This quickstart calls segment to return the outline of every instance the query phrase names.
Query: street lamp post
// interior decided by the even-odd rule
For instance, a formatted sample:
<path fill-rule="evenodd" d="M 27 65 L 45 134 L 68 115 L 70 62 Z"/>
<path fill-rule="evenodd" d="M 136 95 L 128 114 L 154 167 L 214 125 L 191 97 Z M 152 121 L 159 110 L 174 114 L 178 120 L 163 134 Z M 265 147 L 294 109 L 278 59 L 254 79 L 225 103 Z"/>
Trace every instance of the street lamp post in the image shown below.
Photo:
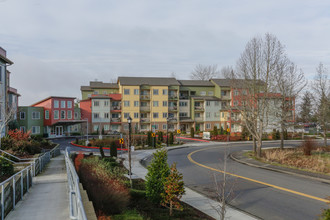
<path fill-rule="evenodd" d="M 168 131 L 168 125 L 170 118 L 168 116 L 167 121 L 167 148 L 168 146 L 168 138 L 169 140 Z"/>
<path fill-rule="evenodd" d="M 129 168 L 129 176 L 131 188 L 132 188 L 132 182 L 131 173 L 132 175 L 131 170 L 131 128 L 132 118 L 129 116 L 127 119 L 129 127 L 129 131 L 128 144 L 128 152 Z"/>

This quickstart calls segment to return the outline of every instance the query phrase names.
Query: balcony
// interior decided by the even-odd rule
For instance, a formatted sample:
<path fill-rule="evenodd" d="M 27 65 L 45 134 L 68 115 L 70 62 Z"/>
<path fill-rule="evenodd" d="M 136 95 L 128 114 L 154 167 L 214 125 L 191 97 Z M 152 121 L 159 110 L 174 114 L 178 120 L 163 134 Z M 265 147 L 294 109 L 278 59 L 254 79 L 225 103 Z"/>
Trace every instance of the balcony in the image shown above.
<path fill-rule="evenodd" d="M 121 118 L 111 118 L 110 122 L 113 123 L 118 123 L 116 124 L 121 123 Z"/>
<path fill-rule="evenodd" d="M 229 95 L 222 95 L 221 98 L 223 100 L 231 100 L 231 96 Z"/>
<path fill-rule="evenodd" d="M 195 106 L 194 110 L 197 111 L 202 111 L 203 113 L 204 109 L 202 106 Z"/>
<path fill-rule="evenodd" d="M 174 112 L 172 111 L 177 111 L 177 106 L 172 106 L 168 108 L 168 110 Z"/>
<path fill-rule="evenodd" d="M 178 100 L 178 96 L 176 95 L 169 95 L 168 98 L 170 100 Z"/>
<path fill-rule="evenodd" d="M 141 118 L 140 121 L 142 124 L 145 123 L 150 123 L 150 118 Z"/>
<path fill-rule="evenodd" d="M 140 109 L 141 112 L 150 112 L 150 106 L 141 106 Z"/>
<path fill-rule="evenodd" d="M 111 106 L 110 110 L 113 112 L 120 112 L 121 110 L 121 106 Z"/>
<path fill-rule="evenodd" d="M 147 95 L 140 95 L 140 100 L 150 100 L 150 95 L 149 94 Z"/>
<path fill-rule="evenodd" d="M 150 86 L 144 85 L 143 84 L 140 88 L 140 90 L 150 90 Z"/>

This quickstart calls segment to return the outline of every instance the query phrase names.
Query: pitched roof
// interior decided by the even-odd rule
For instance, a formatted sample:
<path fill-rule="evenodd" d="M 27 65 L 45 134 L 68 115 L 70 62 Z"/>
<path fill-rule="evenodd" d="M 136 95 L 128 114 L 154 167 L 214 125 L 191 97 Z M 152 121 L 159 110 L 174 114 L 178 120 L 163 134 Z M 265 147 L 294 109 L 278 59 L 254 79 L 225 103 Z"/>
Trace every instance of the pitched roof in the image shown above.
<path fill-rule="evenodd" d="M 118 83 L 104 83 L 101 81 L 90 81 L 90 85 L 88 86 L 81 86 L 81 91 L 92 91 L 94 89 L 117 89 L 120 87 L 116 84 Z"/>
<path fill-rule="evenodd" d="M 214 84 L 209 81 L 197 80 L 178 80 L 179 83 L 183 86 L 199 86 L 214 87 Z"/>
<path fill-rule="evenodd" d="M 118 77 L 118 81 L 119 81 L 121 85 L 143 85 L 162 86 L 168 86 L 175 85 L 179 86 L 181 84 L 174 78 L 166 77 Z"/>
<path fill-rule="evenodd" d="M 212 81 L 216 84 L 221 87 L 226 87 L 243 88 L 247 88 L 247 82 L 251 81 L 252 80 L 244 79 L 213 79 L 209 80 L 212 82 Z M 263 85 L 264 83 L 263 81 L 259 80 L 258 81 L 259 85 Z"/>

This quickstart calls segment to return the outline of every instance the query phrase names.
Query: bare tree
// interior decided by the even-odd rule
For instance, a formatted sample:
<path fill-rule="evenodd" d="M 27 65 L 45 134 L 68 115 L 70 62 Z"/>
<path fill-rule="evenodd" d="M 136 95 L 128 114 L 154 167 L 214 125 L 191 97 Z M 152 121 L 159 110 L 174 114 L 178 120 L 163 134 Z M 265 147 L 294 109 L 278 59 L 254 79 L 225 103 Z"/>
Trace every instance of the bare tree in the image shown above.
<path fill-rule="evenodd" d="M 229 178 L 230 174 L 227 173 L 227 164 L 228 156 L 227 147 L 225 147 L 224 152 L 223 162 L 222 173 L 219 177 L 223 177 L 221 181 L 218 180 L 218 175 L 215 173 L 213 173 L 213 180 L 215 187 L 215 193 L 216 201 L 219 203 L 215 206 L 216 205 L 211 205 L 214 210 L 216 210 L 219 215 L 221 220 L 224 220 L 226 216 L 227 206 L 230 202 L 231 201 L 235 198 L 234 191 L 235 184 L 230 184 L 229 182 Z"/>
<path fill-rule="evenodd" d="M 275 77 L 275 72 L 278 64 L 284 55 L 284 48 L 278 39 L 273 35 L 267 33 L 263 39 L 259 37 L 255 37 L 247 43 L 246 47 L 238 61 L 237 66 L 237 72 L 234 77 L 237 79 L 244 79 L 242 80 L 232 80 L 232 88 L 240 94 L 237 100 L 238 103 L 235 107 L 240 114 L 243 123 L 256 141 L 257 155 L 259 158 L 261 155 L 262 143 L 262 139 L 265 128 L 268 124 L 269 104 L 269 98 L 274 89 Z"/>
<path fill-rule="evenodd" d="M 220 75 L 222 78 L 229 79 L 233 78 L 234 74 L 234 70 L 233 70 L 232 66 L 224 66 L 226 67 L 222 67 L 220 71 Z"/>
<path fill-rule="evenodd" d="M 323 129 L 324 133 L 324 143 L 326 147 L 327 145 L 327 127 L 330 122 L 330 79 L 328 79 L 328 70 L 324 67 L 322 63 L 320 63 L 316 70 L 316 74 L 312 86 L 314 93 L 317 106 L 317 118 L 319 123 Z"/>
<path fill-rule="evenodd" d="M 15 115 L 16 115 L 17 111 L 15 107 L 8 108 L 7 111 L 3 111 L 5 110 L 0 106 L 0 117 L 1 121 L 0 126 L 0 150 L 1 148 L 1 138 L 2 132 L 6 129 L 9 122 L 13 120 Z"/>
<path fill-rule="evenodd" d="M 298 96 L 302 90 L 307 84 L 303 72 L 298 70 L 295 64 L 290 61 L 286 56 L 277 63 L 277 67 L 275 73 L 275 83 L 276 81 L 275 92 L 279 93 L 278 98 L 276 93 L 274 96 L 274 106 L 269 109 L 273 109 L 273 116 L 279 120 L 272 120 L 277 124 L 279 121 L 280 125 L 280 137 L 281 141 L 280 145 L 280 149 L 284 149 L 284 133 L 287 128 L 294 125 L 294 118 L 295 100 Z"/>
<path fill-rule="evenodd" d="M 198 64 L 191 73 L 190 77 L 191 79 L 200 80 L 204 80 L 204 81 L 208 80 L 212 78 L 216 78 L 219 74 L 219 72 L 217 68 L 217 65 L 208 65 L 210 66 Z"/>

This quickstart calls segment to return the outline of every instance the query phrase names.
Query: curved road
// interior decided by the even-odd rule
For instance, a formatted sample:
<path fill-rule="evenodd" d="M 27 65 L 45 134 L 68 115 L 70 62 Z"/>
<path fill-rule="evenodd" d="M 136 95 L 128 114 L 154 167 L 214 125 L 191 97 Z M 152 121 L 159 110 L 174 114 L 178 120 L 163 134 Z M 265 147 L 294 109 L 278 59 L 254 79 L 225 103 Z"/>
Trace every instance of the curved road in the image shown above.
<path fill-rule="evenodd" d="M 227 193 L 229 188 L 232 189 L 230 205 L 236 208 L 251 214 L 262 219 L 304 219 L 308 220 L 313 219 L 317 219 L 323 209 L 328 208 L 325 202 L 327 196 L 330 196 L 330 184 L 307 178 L 290 175 L 248 166 L 227 158 L 227 173 L 231 173 L 226 175 L 228 188 Z M 215 178 L 222 183 L 223 178 L 224 156 L 232 152 L 252 149 L 251 143 L 239 143 L 227 145 L 223 143 L 215 144 L 208 144 L 206 143 L 201 146 L 194 146 L 168 151 L 168 160 L 169 164 L 177 161 L 177 168 L 183 175 L 186 186 L 211 198 L 215 197 Z M 270 143 L 264 142 L 263 147 L 278 147 L 278 143 Z M 287 146 L 297 146 L 299 142 L 288 142 Z"/>

